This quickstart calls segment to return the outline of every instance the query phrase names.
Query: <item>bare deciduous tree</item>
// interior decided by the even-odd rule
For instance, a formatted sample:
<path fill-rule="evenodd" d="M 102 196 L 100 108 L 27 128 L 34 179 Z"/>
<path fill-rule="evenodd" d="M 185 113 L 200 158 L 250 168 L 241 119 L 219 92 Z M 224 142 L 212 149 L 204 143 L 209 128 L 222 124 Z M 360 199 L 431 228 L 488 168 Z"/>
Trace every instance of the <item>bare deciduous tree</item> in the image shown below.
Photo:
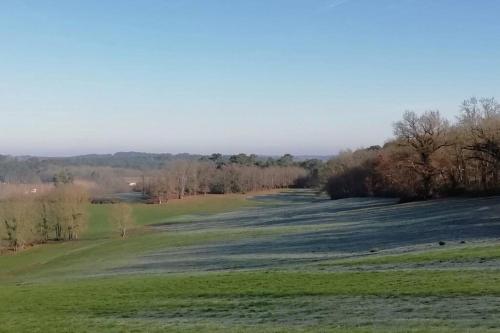
<path fill-rule="evenodd" d="M 410 153 L 407 159 L 407 166 L 412 169 L 421 177 L 422 185 L 422 193 L 423 197 L 428 197 L 432 195 L 433 189 L 433 177 L 436 175 L 437 171 L 433 163 L 433 155 L 442 148 L 448 145 L 447 137 L 449 126 L 447 121 L 441 117 L 438 111 L 428 111 L 419 116 L 414 112 L 408 111 L 404 113 L 402 120 L 394 124 L 394 132 L 400 145 L 409 149 Z"/>
<path fill-rule="evenodd" d="M 111 206 L 109 218 L 111 223 L 119 232 L 122 239 L 126 237 L 128 230 L 134 226 L 134 222 L 133 213 L 131 206 L 127 204 L 123 203 L 118 203 L 120 204 L 115 204 Z"/>
<path fill-rule="evenodd" d="M 161 173 L 154 176 L 147 194 L 153 197 L 155 202 L 160 203 L 165 202 L 169 197 L 181 199 L 186 195 L 192 195 L 212 193 L 220 194 L 229 193 L 243 193 L 251 191 L 288 187 L 294 185 L 297 180 L 307 174 L 305 169 L 295 165 L 282 166 L 272 165 L 261 166 L 254 155 L 247 156 L 243 154 L 233 155 L 232 162 L 216 164 L 210 159 L 204 159 L 200 161 L 177 161 L 167 166 Z M 288 160 L 293 157 L 286 155 L 287 164 L 293 163 Z M 248 163 L 255 163 L 253 166 Z"/>
<path fill-rule="evenodd" d="M 73 240 L 78 239 L 79 235 L 86 227 L 88 222 L 87 213 L 88 196 L 85 190 L 77 186 L 67 184 L 56 187 L 53 192 L 48 196 L 51 204 L 50 213 L 52 227 L 55 233 L 56 240 Z"/>
<path fill-rule="evenodd" d="M 34 243 L 36 240 L 36 232 L 34 223 L 33 206 L 33 202 L 29 197 L 17 196 L 10 198 L 1 204 L 0 215 L 1 222 L 3 226 L 1 230 L 2 230 L 7 241 L 9 247 L 16 251 L 23 248 L 27 245 Z"/>
<path fill-rule="evenodd" d="M 480 99 L 473 98 L 464 101 L 461 107 L 461 113 L 459 117 L 459 125 L 463 131 L 465 138 L 462 147 L 470 152 L 470 158 L 476 160 L 481 173 L 480 179 L 483 189 L 496 186 L 499 181 L 500 157 L 500 105 L 494 98 L 484 98 Z"/>

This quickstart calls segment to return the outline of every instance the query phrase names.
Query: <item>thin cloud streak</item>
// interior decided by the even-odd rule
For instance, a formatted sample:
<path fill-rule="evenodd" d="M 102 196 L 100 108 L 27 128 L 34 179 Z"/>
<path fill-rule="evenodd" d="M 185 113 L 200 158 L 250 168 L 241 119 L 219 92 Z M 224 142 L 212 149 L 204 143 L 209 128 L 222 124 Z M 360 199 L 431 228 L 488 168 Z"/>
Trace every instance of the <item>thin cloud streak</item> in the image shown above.
<path fill-rule="evenodd" d="M 332 10 L 337 8 L 347 3 L 353 1 L 351 0 L 334 0 L 327 5 L 327 9 Z"/>

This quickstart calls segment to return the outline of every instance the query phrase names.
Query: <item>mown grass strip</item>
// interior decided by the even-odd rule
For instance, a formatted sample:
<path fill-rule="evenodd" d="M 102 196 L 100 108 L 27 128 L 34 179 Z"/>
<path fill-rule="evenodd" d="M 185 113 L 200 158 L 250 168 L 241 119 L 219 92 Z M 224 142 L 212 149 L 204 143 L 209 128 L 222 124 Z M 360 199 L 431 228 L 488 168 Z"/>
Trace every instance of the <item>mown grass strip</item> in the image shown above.
<path fill-rule="evenodd" d="M 73 299 L 78 299 L 81 304 L 95 304 L 100 299 L 109 301 L 116 298 L 117 304 L 129 300 L 148 302 L 159 297 L 231 297 L 264 296 L 273 297 L 319 295 L 378 295 L 382 296 L 401 295 L 426 296 L 443 295 L 500 295 L 500 270 L 484 271 L 420 271 L 413 271 L 312 273 L 296 272 L 244 272 L 165 276 L 166 275 L 135 275 L 124 277 L 115 276 L 111 277 L 76 280 L 70 282 L 50 283 L 20 286 L 5 285 L 0 292 L 2 299 L 1 304 L 10 303 L 3 300 L 10 298 L 16 298 L 16 294 L 28 294 L 42 301 L 45 296 L 61 297 L 60 302 L 71 304 Z"/>

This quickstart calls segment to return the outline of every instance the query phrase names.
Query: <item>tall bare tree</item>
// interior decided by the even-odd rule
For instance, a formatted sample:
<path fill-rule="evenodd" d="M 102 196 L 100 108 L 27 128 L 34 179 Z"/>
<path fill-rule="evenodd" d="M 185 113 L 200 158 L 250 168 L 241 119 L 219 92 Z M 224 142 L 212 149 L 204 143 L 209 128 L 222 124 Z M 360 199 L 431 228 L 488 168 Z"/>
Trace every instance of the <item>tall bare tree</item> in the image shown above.
<path fill-rule="evenodd" d="M 465 137 L 462 147 L 470 152 L 470 158 L 476 160 L 481 173 L 480 178 L 481 185 L 485 189 L 499 185 L 500 153 L 500 105 L 494 98 L 484 98 L 480 99 L 472 98 L 463 102 L 461 106 L 461 112 L 459 118 L 459 125 L 462 129 Z"/>
<path fill-rule="evenodd" d="M 442 148 L 448 145 L 447 137 L 449 126 L 448 121 L 442 118 L 438 111 L 428 111 L 419 116 L 414 112 L 408 111 L 403 114 L 403 119 L 394 124 L 394 134 L 396 135 L 399 145 L 408 149 L 408 155 L 406 159 L 407 167 L 411 168 L 421 178 L 422 186 L 422 196 L 426 198 L 432 195 L 433 189 L 433 178 L 438 173 L 433 161 L 434 154 Z"/>

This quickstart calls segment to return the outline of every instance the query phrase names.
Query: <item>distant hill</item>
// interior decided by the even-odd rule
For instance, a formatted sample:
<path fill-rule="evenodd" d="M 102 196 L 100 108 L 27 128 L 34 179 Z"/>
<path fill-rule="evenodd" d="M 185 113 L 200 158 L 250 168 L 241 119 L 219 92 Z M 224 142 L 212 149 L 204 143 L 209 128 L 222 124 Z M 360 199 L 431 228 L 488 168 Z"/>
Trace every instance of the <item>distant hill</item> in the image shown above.
<path fill-rule="evenodd" d="M 199 159 L 202 155 L 180 154 L 159 154 L 135 152 L 120 152 L 113 154 L 94 154 L 66 157 L 47 157 L 25 156 L 16 156 L 0 155 L 0 182 L 31 183 L 35 183 L 41 181 L 50 181 L 54 174 L 60 170 L 66 168 L 71 168 L 71 169 L 87 167 L 95 168 L 106 167 L 139 170 L 148 170 L 161 168 L 172 161 L 181 159 L 186 160 L 194 160 Z"/>
<path fill-rule="evenodd" d="M 298 156 L 294 156 L 294 160 L 298 162 L 315 159 L 323 161 L 327 161 L 333 157 L 335 155 L 296 155 Z"/>
<path fill-rule="evenodd" d="M 29 183 L 35 183 L 41 181 L 45 182 L 50 181 L 55 173 L 65 168 L 70 168 L 72 173 L 87 179 L 89 175 L 96 168 L 112 168 L 129 169 L 132 173 L 136 173 L 142 170 L 151 170 L 160 169 L 164 167 L 169 163 L 176 160 L 197 160 L 205 156 L 207 158 L 211 155 L 204 155 L 183 153 L 181 154 L 135 152 L 119 152 L 112 154 L 93 154 L 64 157 L 17 156 L 4 155 L 0 155 L 0 182 Z M 294 156 L 293 160 L 299 162 L 311 159 L 327 160 L 331 156 L 303 155 L 298 156 Z M 257 161 L 266 161 L 270 159 L 278 160 L 280 156 L 253 155 Z M 220 155 L 223 160 L 229 161 L 231 155 Z"/>
<path fill-rule="evenodd" d="M 76 166 L 80 165 L 97 166 L 103 166 L 138 169 L 153 169 L 163 167 L 165 164 L 174 160 L 194 160 L 199 159 L 202 155 L 189 154 L 185 153 L 181 154 L 159 153 L 129 152 L 118 152 L 113 154 L 93 154 L 68 157 L 50 158 L 45 158 L 43 159 L 62 166 L 69 165 Z"/>

